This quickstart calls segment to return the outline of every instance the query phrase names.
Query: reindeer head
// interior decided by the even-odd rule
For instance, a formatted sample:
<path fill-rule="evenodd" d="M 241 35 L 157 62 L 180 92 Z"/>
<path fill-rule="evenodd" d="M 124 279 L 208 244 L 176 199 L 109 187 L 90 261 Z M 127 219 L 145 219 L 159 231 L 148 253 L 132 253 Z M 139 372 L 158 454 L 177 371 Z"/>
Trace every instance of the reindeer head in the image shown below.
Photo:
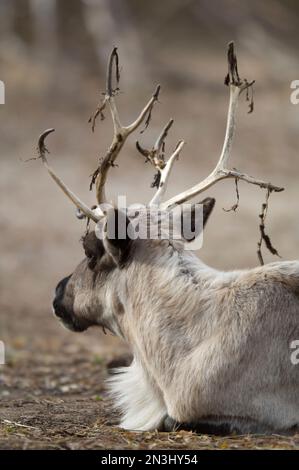
<path fill-rule="evenodd" d="M 104 99 L 91 119 L 93 131 L 97 116 L 102 115 L 107 105 L 110 109 L 114 130 L 113 140 L 105 156 L 93 175 L 91 186 L 95 184 L 98 205 L 91 210 L 70 190 L 49 165 L 46 156 L 45 137 L 55 129 L 46 130 L 39 138 L 39 154 L 50 175 L 79 210 L 79 217 L 85 217 L 97 224 L 97 230 L 89 231 L 83 239 L 84 259 L 70 276 L 63 279 L 57 286 L 53 305 L 55 313 L 67 327 L 75 331 L 82 331 L 93 325 L 105 327 L 117 334 L 122 334 L 119 319 L 124 313 L 123 297 L 127 294 L 119 291 L 125 288 L 127 278 L 136 272 L 136 265 L 153 265 L 161 259 L 171 243 L 171 249 L 182 251 L 184 247 L 180 241 L 173 242 L 171 235 L 168 240 L 156 239 L 132 239 L 127 230 L 133 220 L 127 214 L 110 207 L 108 211 L 106 204 L 105 186 L 108 172 L 115 162 L 129 135 L 144 123 L 146 128 L 149 125 L 152 109 L 159 96 L 160 86 L 157 87 L 152 97 L 135 121 L 127 126 L 122 126 L 115 100 L 118 89 L 119 73 L 117 48 L 114 48 L 109 59 L 107 71 L 106 91 Z M 239 78 L 233 43 L 229 43 L 228 52 L 228 72 L 225 82 L 230 91 L 230 97 L 225 138 L 223 148 L 218 162 L 214 170 L 203 181 L 164 202 L 164 197 L 170 173 L 184 145 L 184 141 L 179 141 L 171 156 L 166 161 L 165 154 L 165 140 L 173 122 L 172 118 L 166 125 L 150 150 L 144 149 L 137 141 L 137 149 L 155 169 L 156 174 L 153 186 L 157 188 L 155 195 L 149 203 L 145 212 L 155 209 L 164 213 L 176 208 L 204 191 L 222 179 L 233 178 L 237 182 L 241 180 L 257 185 L 270 191 L 279 191 L 283 189 L 251 177 L 234 169 L 228 169 L 228 165 L 235 128 L 235 121 L 238 99 L 242 92 L 249 89 L 253 83 Z M 112 236 L 108 229 L 111 220 L 122 220 L 126 235 L 121 237 L 118 232 Z M 204 226 L 214 206 L 215 200 L 210 197 L 202 201 Z M 195 225 L 196 212 L 191 210 L 190 224 Z M 114 67 L 116 71 L 116 88 L 112 85 Z"/>
<path fill-rule="evenodd" d="M 61 280 L 57 286 L 53 303 L 53 309 L 56 316 L 62 321 L 65 326 L 74 331 L 82 331 L 91 326 L 100 326 L 116 334 L 121 335 L 120 317 L 125 313 L 125 308 L 127 293 L 123 287 L 126 283 L 126 278 L 138 272 L 138 263 L 153 263 L 160 259 L 167 246 L 174 250 L 183 250 L 184 239 L 150 239 L 130 238 L 129 226 L 131 222 L 124 212 L 115 209 L 110 209 L 105 218 L 105 224 L 100 226 L 101 234 L 92 230 L 83 237 L 82 241 L 85 257 L 71 275 Z M 206 198 L 199 204 L 203 207 L 202 218 L 204 227 L 213 209 L 215 202 L 214 198 Z M 121 238 L 113 233 L 109 236 L 109 228 L 119 227 L 122 223 L 125 228 L 126 236 Z M 191 219 L 188 223 L 195 226 L 195 212 L 191 212 Z M 139 218 L 138 223 L 142 223 Z"/>

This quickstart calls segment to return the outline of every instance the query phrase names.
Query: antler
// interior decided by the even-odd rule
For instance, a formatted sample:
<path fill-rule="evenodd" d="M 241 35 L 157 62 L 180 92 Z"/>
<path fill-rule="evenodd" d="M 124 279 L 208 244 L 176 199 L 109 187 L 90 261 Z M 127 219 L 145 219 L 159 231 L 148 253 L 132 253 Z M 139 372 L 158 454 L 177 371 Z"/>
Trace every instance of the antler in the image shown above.
<path fill-rule="evenodd" d="M 229 86 L 230 92 L 230 96 L 225 137 L 221 154 L 218 162 L 215 168 L 210 175 L 205 178 L 205 179 L 189 189 L 175 196 L 160 205 L 162 209 L 168 209 L 174 206 L 185 202 L 204 191 L 222 179 L 231 178 L 238 180 L 242 180 L 248 183 L 267 189 L 271 192 L 282 192 L 284 188 L 273 185 L 240 172 L 234 169 L 229 169 L 228 166 L 236 124 L 236 114 L 239 96 L 244 90 L 248 90 L 253 85 L 254 81 L 249 83 L 246 79 L 241 80 L 238 74 L 237 64 L 237 60 L 234 49 L 234 43 L 230 42 L 228 46 L 228 73 L 225 80 L 225 84 Z M 253 110 L 253 104 L 251 104 L 249 113 Z"/>
<path fill-rule="evenodd" d="M 157 171 L 154 182 L 153 182 L 152 186 L 158 188 L 156 193 L 150 202 L 148 206 L 160 206 L 167 187 L 168 180 L 174 163 L 178 158 L 181 151 L 186 142 L 182 141 L 179 141 L 174 151 L 166 163 L 165 160 L 165 141 L 169 130 L 175 121 L 172 118 L 163 129 L 151 150 L 143 149 L 137 140 L 136 145 L 138 150 L 154 167 Z"/>
<path fill-rule="evenodd" d="M 45 140 L 47 136 L 56 130 L 52 128 L 48 129 L 41 134 L 38 141 L 38 148 L 39 156 L 42 160 L 43 163 L 50 175 L 53 179 L 67 196 L 85 216 L 97 223 L 100 219 L 100 217 L 78 198 L 67 186 L 57 175 L 53 169 L 49 165 L 46 157 L 46 153 L 50 153 L 49 152 L 45 144 Z"/>
<path fill-rule="evenodd" d="M 154 104 L 158 99 L 160 89 L 160 85 L 157 86 L 155 91 L 151 98 L 134 122 L 127 126 L 122 126 L 119 116 L 118 110 L 115 101 L 115 96 L 118 91 L 118 86 L 120 77 L 119 70 L 119 60 L 116 46 L 114 48 L 109 59 L 107 71 L 106 84 L 106 93 L 103 101 L 98 107 L 94 115 L 90 118 L 90 122 L 92 122 L 92 129 L 94 130 L 96 118 L 100 113 L 103 119 L 103 112 L 107 104 L 109 106 L 112 118 L 114 129 L 114 134 L 112 142 L 105 156 L 96 170 L 93 175 L 91 185 L 96 184 L 96 195 L 98 204 L 106 202 L 105 187 L 108 172 L 111 167 L 115 165 L 115 161 L 119 154 L 128 136 L 136 130 L 144 121 L 147 115 L 145 126 L 146 128 L 150 122 L 151 112 Z M 113 65 L 115 65 L 116 79 L 117 88 L 113 89 L 112 81 Z"/>
<path fill-rule="evenodd" d="M 152 109 L 159 96 L 160 89 L 160 85 L 157 86 L 155 91 L 151 98 L 134 122 L 127 126 L 122 126 L 119 116 L 118 110 L 114 100 L 115 95 L 118 91 L 118 86 L 120 77 L 119 70 L 119 60 L 116 46 L 112 51 L 108 63 L 106 81 L 106 90 L 104 100 L 97 108 L 94 114 L 90 119 L 92 123 L 92 129 L 94 132 L 96 118 L 100 115 L 104 118 L 103 112 L 107 104 L 109 105 L 113 123 L 114 131 L 114 137 L 106 155 L 101 162 L 100 165 L 94 173 L 92 179 L 91 186 L 96 182 L 96 195 L 98 204 L 106 202 L 105 189 L 105 185 L 109 168 L 115 164 L 115 161 L 123 146 L 128 136 L 132 133 L 145 121 L 145 128 L 149 125 Z M 41 134 L 38 141 L 38 148 L 39 156 L 50 175 L 66 195 L 75 205 L 79 211 L 78 217 L 82 219 L 82 214 L 97 223 L 104 215 L 103 211 L 97 206 L 93 211 L 77 197 L 58 176 L 50 166 L 45 155 L 48 151 L 45 145 L 45 140 L 48 135 L 54 131 L 54 129 L 48 129 Z M 115 66 L 117 87 L 113 90 L 113 82 L 112 77 L 114 64 Z"/>
<path fill-rule="evenodd" d="M 173 123 L 173 118 L 169 121 L 162 131 L 151 150 L 144 150 L 137 141 L 136 145 L 138 149 L 155 168 L 157 172 L 153 185 L 158 190 L 150 202 L 148 206 L 157 206 L 165 210 L 169 209 L 190 199 L 204 191 L 222 179 L 234 178 L 237 183 L 239 179 L 266 189 L 270 193 L 283 191 L 283 187 L 278 187 L 240 172 L 235 169 L 229 169 L 228 166 L 236 124 L 236 114 L 239 96 L 246 89 L 248 98 L 248 91 L 255 81 L 250 82 L 240 79 L 238 72 L 237 63 L 233 41 L 228 46 L 228 73 L 225 79 L 225 84 L 229 87 L 230 95 L 225 138 L 220 158 L 214 170 L 205 179 L 189 189 L 175 196 L 163 203 L 162 200 L 164 196 L 171 171 L 184 145 L 184 141 L 179 141 L 169 160 L 165 161 L 165 140 Z M 104 99 L 98 106 L 90 121 L 94 132 L 96 119 L 100 115 L 104 120 L 104 110 L 108 104 L 111 113 L 114 130 L 113 140 L 105 156 L 92 176 L 91 186 L 96 184 L 96 195 L 98 204 L 106 203 L 105 186 L 110 167 L 114 166 L 117 158 L 128 137 L 132 133 L 145 121 L 145 129 L 149 124 L 153 107 L 158 98 L 160 90 L 160 85 L 157 86 L 155 91 L 151 98 L 134 122 L 127 126 L 123 126 L 120 120 L 119 113 L 115 101 L 115 96 L 119 90 L 118 86 L 120 78 L 117 48 L 115 46 L 110 56 L 108 63 L 106 81 L 106 89 Z M 99 207 L 92 211 L 70 190 L 49 165 L 46 157 L 47 149 L 45 145 L 45 138 L 55 129 L 48 129 L 40 136 L 38 144 L 39 156 L 51 176 L 68 197 L 85 216 L 97 222 L 102 218 L 104 214 Z M 116 87 L 113 89 L 113 72 L 115 68 Z M 249 112 L 253 111 L 253 101 L 251 101 Z"/>

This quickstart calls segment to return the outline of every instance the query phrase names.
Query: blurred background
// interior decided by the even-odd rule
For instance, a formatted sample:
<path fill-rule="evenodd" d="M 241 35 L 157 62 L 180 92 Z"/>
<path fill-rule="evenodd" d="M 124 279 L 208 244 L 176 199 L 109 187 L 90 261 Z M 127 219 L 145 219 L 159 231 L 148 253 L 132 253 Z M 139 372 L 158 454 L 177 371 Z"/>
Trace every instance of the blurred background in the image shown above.
<path fill-rule="evenodd" d="M 239 0 L 156 0 L 146 1 L 126 0 L 0 0 L 0 79 L 6 84 L 6 103 L 0 107 L 1 214 L 0 303 L 0 338 L 5 340 L 11 353 L 33 356 L 32 351 L 56 351 L 63 345 L 71 352 L 74 344 L 113 356 L 112 348 L 123 348 L 116 340 L 92 331 L 77 336 L 61 329 L 51 315 L 51 302 L 56 282 L 72 271 L 83 255 L 80 241 L 86 223 L 76 220 L 73 207 L 51 180 L 39 161 L 23 162 L 35 156 L 38 136 L 45 128 L 54 127 L 57 131 L 48 138 L 51 163 L 58 173 L 85 202 L 92 205 L 96 199 L 89 189 L 90 176 L 111 140 L 112 128 L 108 113 L 105 122 L 98 121 L 93 135 L 87 120 L 104 92 L 106 61 L 113 46 L 118 46 L 121 66 L 121 92 L 117 98 L 123 123 L 131 122 L 147 101 L 158 82 L 162 87 L 160 102 L 154 109 L 151 125 L 144 134 L 132 136 L 119 159 L 119 167 L 111 171 L 108 184 L 110 197 L 126 193 L 130 202 L 147 202 L 151 196 L 152 170 L 135 150 L 137 137 L 144 146 L 151 145 L 162 127 L 172 117 L 176 120 L 167 143 L 169 152 L 182 137 L 187 143 L 170 181 L 169 196 L 190 186 L 206 176 L 217 163 L 225 131 L 228 91 L 223 82 L 226 71 L 226 45 L 231 39 L 236 42 L 240 76 L 256 80 L 254 113 L 247 114 L 248 106 L 243 98 L 240 103 L 237 130 L 231 165 L 252 175 L 285 187 L 285 193 L 271 195 L 267 226 L 267 230 L 283 259 L 299 258 L 298 197 L 299 107 L 290 103 L 290 82 L 299 78 L 299 3 L 294 0 Z M 199 256 L 207 263 L 220 270 L 257 266 L 258 217 L 266 193 L 258 188 L 240 183 L 240 205 L 236 214 L 222 211 L 234 205 L 236 197 L 233 180 L 212 187 L 204 196 L 216 196 L 217 206 L 205 232 L 204 244 Z M 265 261 L 275 260 L 271 255 L 265 254 Z"/>

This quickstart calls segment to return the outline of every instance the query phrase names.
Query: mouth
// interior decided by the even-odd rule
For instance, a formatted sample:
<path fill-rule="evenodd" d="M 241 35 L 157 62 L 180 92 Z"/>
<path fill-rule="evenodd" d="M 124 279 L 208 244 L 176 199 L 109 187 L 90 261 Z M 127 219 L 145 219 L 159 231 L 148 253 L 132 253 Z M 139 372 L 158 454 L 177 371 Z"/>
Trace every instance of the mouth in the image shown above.
<path fill-rule="evenodd" d="M 67 321 L 55 315 L 58 319 L 61 325 L 66 329 L 73 332 L 79 332 L 77 333 L 87 330 L 87 327 L 82 325 L 80 325 L 76 322 L 72 321 Z"/>
<path fill-rule="evenodd" d="M 77 320 L 73 318 L 72 319 L 70 315 L 63 315 L 63 316 L 56 313 L 54 308 L 52 305 L 52 311 L 53 315 L 65 329 L 66 329 L 73 332 L 81 332 L 85 331 L 88 327 L 86 325 L 80 324 L 79 324 Z"/>

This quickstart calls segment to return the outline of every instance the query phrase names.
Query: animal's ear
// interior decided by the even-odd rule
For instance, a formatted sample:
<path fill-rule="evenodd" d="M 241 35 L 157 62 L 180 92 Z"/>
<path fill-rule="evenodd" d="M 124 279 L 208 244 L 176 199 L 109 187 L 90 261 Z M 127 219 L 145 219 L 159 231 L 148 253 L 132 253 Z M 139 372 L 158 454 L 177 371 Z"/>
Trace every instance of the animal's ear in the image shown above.
<path fill-rule="evenodd" d="M 132 241 L 128 235 L 128 228 L 130 221 L 127 216 L 123 211 L 116 209 L 111 208 L 107 213 L 106 220 L 103 227 L 103 241 L 104 247 L 106 251 L 118 266 L 121 266 L 127 261 Z"/>
<path fill-rule="evenodd" d="M 94 231 L 90 232 L 89 232 L 83 237 L 82 241 L 85 254 L 88 259 L 88 265 L 90 269 L 94 268 L 96 264 L 98 259 L 99 259 L 103 256 L 105 249 L 104 251 L 103 241 L 98 238 L 97 237 Z"/>
<path fill-rule="evenodd" d="M 192 241 L 200 234 L 202 230 L 205 226 L 212 212 L 215 205 L 216 199 L 208 197 L 201 201 L 197 204 L 193 204 L 188 212 L 181 215 L 182 219 L 182 227 L 188 227 L 187 231 L 188 235 L 182 233 L 183 238 L 188 242 Z M 201 214 L 198 210 L 199 205 L 202 205 L 202 224 L 198 222 L 198 214 Z"/>
<path fill-rule="evenodd" d="M 216 200 L 213 198 L 208 197 L 199 203 L 200 204 L 203 206 L 203 226 L 204 228 L 212 212 L 215 205 Z"/>

